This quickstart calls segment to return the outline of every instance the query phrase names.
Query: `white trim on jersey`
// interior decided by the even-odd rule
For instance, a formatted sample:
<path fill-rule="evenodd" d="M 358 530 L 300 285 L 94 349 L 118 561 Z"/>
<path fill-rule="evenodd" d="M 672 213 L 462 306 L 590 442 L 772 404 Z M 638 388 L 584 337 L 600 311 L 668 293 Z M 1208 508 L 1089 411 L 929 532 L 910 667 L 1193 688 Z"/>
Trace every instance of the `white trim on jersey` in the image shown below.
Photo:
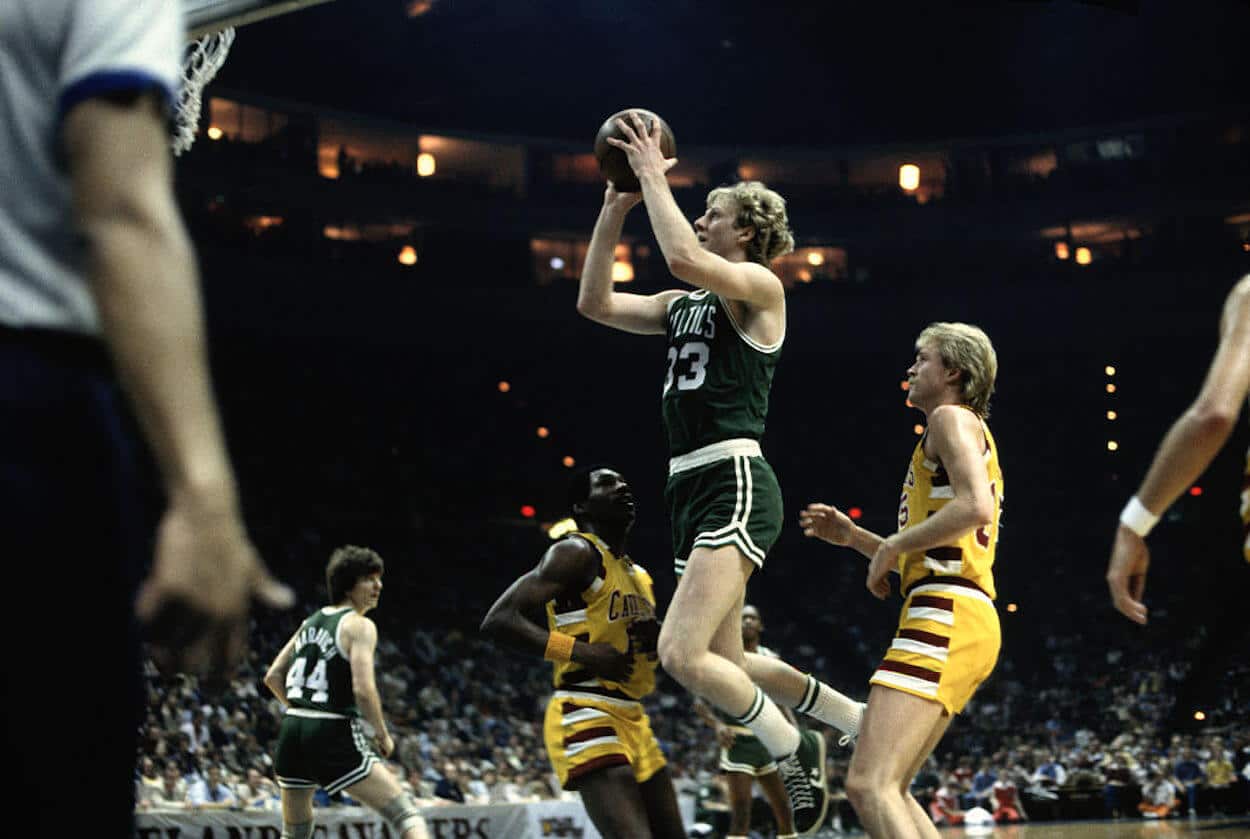
<path fill-rule="evenodd" d="M 764 354 L 773 354 L 782 347 L 785 337 L 785 326 L 783 321 L 783 329 L 781 338 L 771 345 L 761 344 L 753 339 L 741 328 L 733 314 L 731 308 L 724 299 L 718 295 L 718 300 L 731 325 L 742 341 L 755 350 Z"/>

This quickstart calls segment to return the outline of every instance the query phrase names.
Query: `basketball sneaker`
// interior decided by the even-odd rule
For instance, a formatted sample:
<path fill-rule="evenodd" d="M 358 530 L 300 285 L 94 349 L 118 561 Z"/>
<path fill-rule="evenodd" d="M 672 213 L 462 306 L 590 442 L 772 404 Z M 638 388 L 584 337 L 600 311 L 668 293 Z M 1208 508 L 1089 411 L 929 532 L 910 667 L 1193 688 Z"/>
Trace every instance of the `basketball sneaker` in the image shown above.
<path fill-rule="evenodd" d="M 825 770 L 825 745 L 823 737 L 817 733 L 800 729 L 800 743 L 797 752 L 777 763 L 780 776 L 789 797 L 796 832 L 800 835 L 810 835 L 820 829 L 827 813 L 828 799 Z"/>

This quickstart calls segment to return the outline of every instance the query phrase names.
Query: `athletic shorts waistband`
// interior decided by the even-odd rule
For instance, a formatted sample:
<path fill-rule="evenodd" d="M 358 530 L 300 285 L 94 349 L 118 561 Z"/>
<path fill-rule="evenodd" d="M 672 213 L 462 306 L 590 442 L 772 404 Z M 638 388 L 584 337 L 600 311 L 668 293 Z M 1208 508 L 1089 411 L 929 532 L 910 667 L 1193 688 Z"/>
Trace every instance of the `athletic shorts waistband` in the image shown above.
<path fill-rule="evenodd" d="M 296 717 L 319 719 L 353 719 L 350 716 L 341 714 L 310 709 L 296 708 L 286 708 L 285 715 Z"/>
<path fill-rule="evenodd" d="M 734 438 L 716 442 L 682 455 L 671 458 L 669 462 L 669 476 L 738 456 L 761 457 L 762 451 L 758 441 L 746 438 Z"/>

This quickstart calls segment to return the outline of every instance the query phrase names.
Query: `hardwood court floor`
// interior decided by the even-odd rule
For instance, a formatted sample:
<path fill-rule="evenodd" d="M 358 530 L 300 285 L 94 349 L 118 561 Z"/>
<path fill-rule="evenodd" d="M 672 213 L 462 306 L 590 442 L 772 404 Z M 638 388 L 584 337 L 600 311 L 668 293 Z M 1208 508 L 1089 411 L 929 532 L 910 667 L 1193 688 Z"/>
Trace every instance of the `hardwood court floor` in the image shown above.
<path fill-rule="evenodd" d="M 965 833 L 963 828 L 946 829 L 942 831 L 943 837 L 984 836 L 996 839 L 1168 839 L 1172 837 L 1203 836 L 1213 839 L 1250 839 L 1250 818 L 1241 818 L 1191 820 L 1183 818 L 1160 821 L 1125 820 L 1114 822 L 1084 822 L 1050 823 L 998 826 L 988 833 Z"/>

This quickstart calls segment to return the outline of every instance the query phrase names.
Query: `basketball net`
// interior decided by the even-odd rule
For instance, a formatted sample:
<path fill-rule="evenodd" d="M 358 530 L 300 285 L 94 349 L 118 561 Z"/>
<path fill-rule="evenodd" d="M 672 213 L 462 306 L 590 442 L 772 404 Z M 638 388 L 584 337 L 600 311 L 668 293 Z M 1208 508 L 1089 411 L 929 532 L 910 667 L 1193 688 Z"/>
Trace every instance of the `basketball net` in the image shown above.
<path fill-rule="evenodd" d="M 180 155 L 192 146 L 195 140 L 201 115 L 203 90 L 223 65 L 235 38 L 235 28 L 227 28 L 190 42 L 183 64 L 182 81 L 177 108 L 174 117 L 175 124 L 174 129 L 173 150 L 175 155 Z"/>

